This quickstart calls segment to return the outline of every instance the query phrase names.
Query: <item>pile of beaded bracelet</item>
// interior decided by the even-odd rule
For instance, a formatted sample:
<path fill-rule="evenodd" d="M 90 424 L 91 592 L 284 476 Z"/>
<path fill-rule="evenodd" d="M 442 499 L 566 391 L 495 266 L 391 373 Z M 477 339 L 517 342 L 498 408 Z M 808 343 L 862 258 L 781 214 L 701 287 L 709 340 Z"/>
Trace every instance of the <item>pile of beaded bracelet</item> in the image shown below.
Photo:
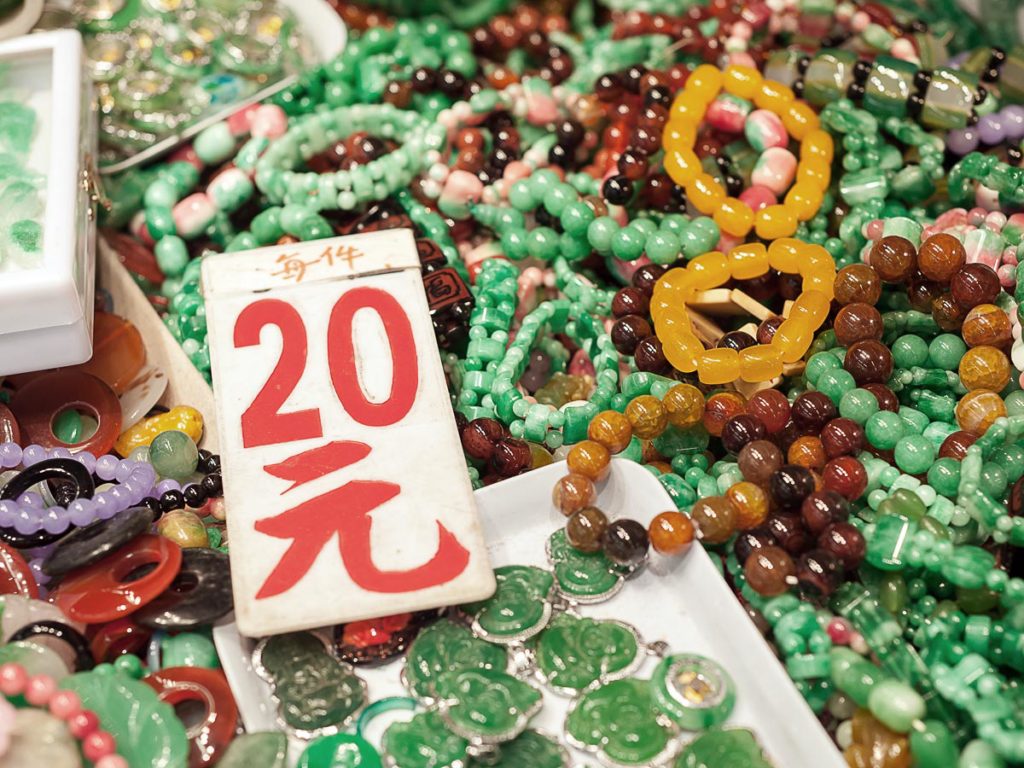
<path fill-rule="evenodd" d="M 29 706 L 45 709 L 52 715 L 65 723 L 72 736 L 81 741 L 82 754 L 93 764 L 93 768 L 129 768 L 128 763 L 116 753 L 116 744 L 113 736 L 100 728 L 96 714 L 84 708 L 78 695 L 74 691 L 59 690 L 57 681 L 53 677 L 43 674 L 30 675 L 24 667 L 17 663 L 9 662 L 0 666 L 0 691 L 8 700 L 22 697 Z M 4 718 L 10 727 L 14 716 L 13 712 Z"/>
<path fill-rule="evenodd" d="M 818 117 L 806 103 L 796 100 L 792 91 L 780 83 L 763 79 L 757 70 L 733 65 L 724 71 L 709 65 L 701 65 L 691 74 L 684 88 L 673 101 L 670 120 L 664 131 L 665 168 L 675 183 L 685 188 L 688 199 L 702 214 L 711 215 L 723 232 L 738 238 L 745 237 L 753 228 L 759 237 L 769 239 L 792 236 L 796 231 L 798 222 L 812 219 L 822 204 L 824 193 L 830 183 L 833 146 L 831 137 L 819 128 Z M 764 205 L 756 213 L 746 202 L 727 196 L 726 191 L 712 176 L 702 171 L 701 162 L 693 150 L 699 126 L 711 104 L 723 89 L 733 97 L 752 101 L 759 108 L 774 114 L 793 138 L 801 142 L 801 157 L 795 171 L 796 184 L 787 192 L 785 204 Z"/>

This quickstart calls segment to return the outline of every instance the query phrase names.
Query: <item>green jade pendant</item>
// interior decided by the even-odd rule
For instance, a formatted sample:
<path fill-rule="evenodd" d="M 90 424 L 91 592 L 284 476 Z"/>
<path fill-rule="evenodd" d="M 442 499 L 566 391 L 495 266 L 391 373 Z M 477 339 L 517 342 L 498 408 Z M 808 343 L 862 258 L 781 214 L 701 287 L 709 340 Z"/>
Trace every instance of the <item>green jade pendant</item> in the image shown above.
<path fill-rule="evenodd" d="M 569 768 L 570 761 L 567 751 L 554 739 L 533 730 L 527 730 L 512 741 L 494 748 L 489 752 L 473 758 L 469 761 L 469 768 Z"/>
<path fill-rule="evenodd" d="M 650 681 L 629 678 L 612 682 L 585 693 L 573 702 L 565 722 L 565 730 L 571 745 L 594 753 L 604 764 L 614 768 L 632 768 L 662 766 L 675 755 L 677 728 L 656 709 Z"/>
<path fill-rule="evenodd" d="M 534 645 L 536 672 L 541 681 L 557 693 L 571 696 L 599 684 L 603 684 L 631 675 L 640 665 L 644 657 L 644 648 L 635 629 L 618 621 L 604 621 L 578 617 L 571 614 L 558 614 L 537 639 Z"/>
<path fill-rule="evenodd" d="M 382 763 L 379 755 L 372 745 L 360 736 L 345 734 L 336 734 L 323 737 L 309 744 L 303 752 L 296 764 L 296 768 L 382 768 Z"/>
<path fill-rule="evenodd" d="M 348 726 L 367 702 L 366 683 L 355 674 L 352 667 L 334 657 L 325 642 L 312 633 L 302 632 L 274 636 L 261 641 L 254 652 L 253 665 L 259 675 L 273 687 L 278 704 L 278 722 L 290 733 L 301 738 L 312 738 L 336 733 Z"/>
<path fill-rule="evenodd" d="M 508 667 L 508 658 L 504 649 L 479 639 L 467 628 L 447 620 L 441 620 L 423 631 L 410 646 L 402 675 L 404 683 L 413 695 L 420 699 L 430 701 L 439 697 L 437 686 L 439 678 L 446 673 L 474 669 L 493 670 L 504 672 Z"/>
<path fill-rule="evenodd" d="M 764 755 L 753 733 L 745 729 L 723 729 L 710 731 L 699 736 L 685 748 L 675 764 L 675 768 L 773 768 Z"/>
<path fill-rule="evenodd" d="M 513 740 L 525 730 L 529 722 L 540 710 L 543 704 L 542 695 L 537 689 L 507 673 L 493 669 L 464 669 L 447 672 L 437 678 L 436 689 L 440 697 L 440 714 L 452 732 L 476 745 L 499 744 Z"/>
<path fill-rule="evenodd" d="M 218 764 L 219 768 L 282 768 L 286 768 L 288 742 L 285 733 L 276 731 L 245 734 L 235 738 Z"/>
<path fill-rule="evenodd" d="M 506 644 L 524 641 L 538 634 L 547 626 L 552 614 L 552 599 L 554 592 L 554 578 L 548 571 L 531 566 L 514 566 L 495 568 L 497 587 L 495 595 L 487 600 L 463 606 L 462 610 L 472 618 L 472 629 L 479 636 L 492 643 Z"/>
<path fill-rule="evenodd" d="M 669 656 L 662 660 L 654 672 L 651 681 L 654 699 L 661 710 L 684 730 L 700 731 L 722 724 L 733 711 L 736 699 L 735 685 L 728 673 L 716 662 L 698 655 L 687 654 Z"/>
<path fill-rule="evenodd" d="M 410 721 L 395 723 L 388 728 L 383 737 L 383 747 L 388 765 L 394 768 L 466 768 L 466 758 L 469 744 L 466 740 L 449 732 L 437 711 L 430 711 L 415 715 Z"/>
<path fill-rule="evenodd" d="M 586 604 L 603 602 L 611 598 L 622 588 L 625 578 L 624 572 L 618 568 L 602 553 L 582 553 L 570 545 L 565 535 L 564 529 L 559 529 L 549 539 L 546 546 L 548 558 L 553 567 L 558 591 L 566 599 L 575 603 Z"/>

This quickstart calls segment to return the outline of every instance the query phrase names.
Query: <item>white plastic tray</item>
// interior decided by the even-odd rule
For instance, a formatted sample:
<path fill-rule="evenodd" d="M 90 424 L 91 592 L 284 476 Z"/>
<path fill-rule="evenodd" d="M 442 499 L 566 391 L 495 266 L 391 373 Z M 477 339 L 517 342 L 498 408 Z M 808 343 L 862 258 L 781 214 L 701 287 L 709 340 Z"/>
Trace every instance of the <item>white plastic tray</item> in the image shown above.
<path fill-rule="evenodd" d="M 653 556 L 649 567 L 606 603 L 581 607 L 581 613 L 588 617 L 621 619 L 636 627 L 646 642 L 665 640 L 673 653 L 695 652 L 719 661 L 729 672 L 737 685 L 737 706 L 728 724 L 751 728 L 777 768 L 846 768 L 846 763 L 703 549 L 696 545 L 684 557 L 670 559 Z M 545 540 L 565 520 L 551 505 L 552 485 L 567 472 L 564 461 L 475 492 L 494 566 L 518 564 L 546 567 Z M 247 661 L 254 643 L 239 636 L 230 620 L 214 629 L 214 640 L 238 703 L 242 721 L 248 731 L 277 730 L 274 706 L 268 686 L 251 671 Z M 601 487 L 598 505 L 612 517 L 630 516 L 645 523 L 662 511 L 675 509 L 669 496 L 651 473 L 631 461 L 615 460 L 609 480 Z M 381 668 L 357 670 L 368 683 L 371 702 L 384 697 L 408 695 L 397 678 L 402 665 L 399 660 Z M 545 691 L 545 707 L 531 725 L 552 734 L 560 734 L 569 700 Z M 572 752 L 575 764 L 594 765 L 597 760 L 580 752 Z M 648 676 L 658 660 L 650 657 L 637 675 Z M 302 744 L 293 744 L 293 759 L 301 752 Z"/>

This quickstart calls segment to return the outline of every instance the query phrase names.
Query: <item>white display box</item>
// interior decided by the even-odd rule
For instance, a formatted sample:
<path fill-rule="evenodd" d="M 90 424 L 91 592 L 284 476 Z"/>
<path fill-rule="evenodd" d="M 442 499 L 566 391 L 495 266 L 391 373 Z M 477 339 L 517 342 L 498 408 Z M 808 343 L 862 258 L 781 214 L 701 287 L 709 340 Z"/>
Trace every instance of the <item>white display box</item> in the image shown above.
<path fill-rule="evenodd" d="M 5 270 L 0 275 L 0 376 L 84 363 L 91 357 L 95 266 L 95 196 L 92 165 L 96 147 L 96 122 L 92 113 L 91 83 L 82 77 L 82 41 L 78 32 L 63 30 L 17 38 L 0 44 L 0 65 L 7 68 L 4 84 L 29 94 L 28 103 L 37 113 L 37 128 L 28 165 L 48 178 L 44 190 L 43 253 L 41 263 L 34 268 Z"/>

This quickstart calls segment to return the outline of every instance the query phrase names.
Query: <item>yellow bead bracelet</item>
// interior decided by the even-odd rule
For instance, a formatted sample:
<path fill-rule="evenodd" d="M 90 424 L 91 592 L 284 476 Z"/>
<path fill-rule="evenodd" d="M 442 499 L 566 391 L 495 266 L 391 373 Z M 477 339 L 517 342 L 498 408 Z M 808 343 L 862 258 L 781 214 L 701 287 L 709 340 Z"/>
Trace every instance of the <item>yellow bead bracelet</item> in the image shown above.
<path fill-rule="evenodd" d="M 663 133 L 664 167 L 674 183 L 684 188 L 688 199 L 702 214 L 711 216 L 722 232 L 735 237 L 745 237 L 753 227 L 758 237 L 767 240 L 793 236 L 799 222 L 808 221 L 817 214 L 830 181 L 834 148 L 831 136 L 819 128 L 819 117 L 807 103 L 796 99 L 791 89 L 777 82 L 763 79 L 758 70 L 734 64 L 723 71 L 711 65 L 700 65 L 690 76 L 672 105 L 670 116 Z M 722 185 L 712 176 L 704 171 L 694 149 L 699 127 L 710 104 L 723 89 L 730 94 L 751 101 L 759 108 L 773 112 L 779 117 L 790 136 L 801 143 L 795 182 L 786 195 L 783 204 L 769 205 L 755 213 L 745 202 L 727 195 Z"/>
<path fill-rule="evenodd" d="M 788 237 L 775 240 L 768 246 L 757 242 L 734 247 L 727 255 L 719 251 L 713 251 L 694 258 L 687 266 L 671 269 L 663 275 L 654 288 L 651 303 L 651 315 L 666 359 L 681 372 L 697 372 L 701 382 L 710 385 L 730 383 L 739 379 L 751 383 L 768 381 L 782 374 L 784 365 L 800 360 L 810 347 L 816 330 L 825 322 L 829 312 L 836 272 L 833 259 L 825 248 Z M 695 334 L 685 305 L 696 297 L 698 293 L 722 286 L 731 279 L 749 280 L 766 274 L 771 269 L 803 277 L 802 292 L 792 306 L 788 318 L 778 327 L 770 344 L 753 346 L 741 351 L 725 348 L 706 350 Z"/>

